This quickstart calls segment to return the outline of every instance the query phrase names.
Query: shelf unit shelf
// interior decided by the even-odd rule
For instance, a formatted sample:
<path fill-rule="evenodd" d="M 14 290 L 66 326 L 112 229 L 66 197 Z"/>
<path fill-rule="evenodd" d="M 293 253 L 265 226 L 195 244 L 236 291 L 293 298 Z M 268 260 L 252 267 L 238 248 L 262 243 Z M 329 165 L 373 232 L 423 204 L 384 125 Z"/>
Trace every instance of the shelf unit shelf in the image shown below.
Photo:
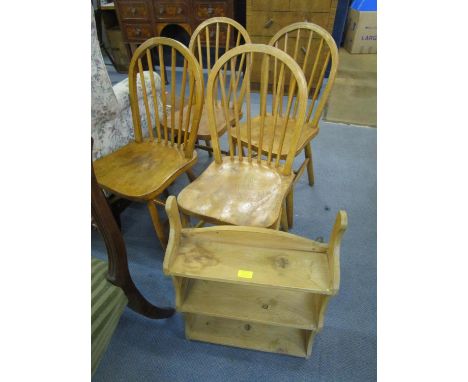
<path fill-rule="evenodd" d="M 341 238 L 347 226 L 347 217 L 344 211 L 339 212 L 328 244 L 320 243 L 291 234 L 274 230 L 250 227 L 222 226 L 203 228 L 182 228 L 175 198 L 169 197 L 166 203 L 166 209 L 170 222 L 170 235 L 163 266 L 165 274 L 172 276 L 176 293 L 176 309 L 184 314 L 187 339 L 302 357 L 310 357 L 314 336 L 322 329 L 329 298 L 337 293 L 340 279 L 339 258 Z"/>
<path fill-rule="evenodd" d="M 255 350 L 284 354 L 301 357 L 306 357 L 310 355 L 309 348 L 311 349 L 315 332 L 301 329 L 277 326 L 273 326 L 230 319 L 214 317 L 198 314 L 185 314 L 186 330 L 186 335 L 188 339 Z"/>
<path fill-rule="evenodd" d="M 327 296 L 254 286 L 249 286 L 195 279 L 190 279 L 183 287 L 182 295 L 185 296 L 177 308 L 180 312 L 187 313 L 205 314 L 213 317 L 228 318 L 266 324 L 302 329 L 318 330 L 320 308 Z"/>

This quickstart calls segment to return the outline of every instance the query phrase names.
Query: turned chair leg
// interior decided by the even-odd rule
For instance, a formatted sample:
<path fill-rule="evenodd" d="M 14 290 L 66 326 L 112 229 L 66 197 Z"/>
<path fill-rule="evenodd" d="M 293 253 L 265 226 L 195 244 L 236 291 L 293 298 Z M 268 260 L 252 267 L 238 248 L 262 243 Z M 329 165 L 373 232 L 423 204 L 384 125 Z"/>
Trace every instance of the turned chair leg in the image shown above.
<path fill-rule="evenodd" d="M 286 200 L 283 204 L 282 210 L 281 213 L 281 223 L 282 229 L 286 232 L 288 232 L 289 227 L 288 226 L 288 220 L 287 213 Z"/>
<path fill-rule="evenodd" d="M 184 228 L 189 228 L 191 227 L 190 216 L 189 216 L 182 212 L 180 212 L 181 227 L 182 226 Z"/>
<path fill-rule="evenodd" d="M 192 182 L 196 179 L 196 175 L 194 173 L 192 169 L 188 169 L 186 172 L 188 178 L 190 182 Z"/>
<path fill-rule="evenodd" d="M 211 148 L 211 144 L 210 140 L 206 139 L 204 141 L 207 147 Z M 208 152 L 209 157 L 212 157 L 213 155 L 211 151 L 209 150 L 207 150 Z"/>
<path fill-rule="evenodd" d="M 286 198 L 286 199 L 287 219 L 289 228 L 290 230 L 293 226 L 294 218 L 294 189 L 292 188 Z"/>
<path fill-rule="evenodd" d="M 151 201 L 148 201 L 147 204 L 156 234 L 160 242 L 162 247 L 164 250 L 166 249 L 167 241 L 166 235 L 164 229 L 164 227 L 159 217 L 157 209 L 155 202 Z"/>
<path fill-rule="evenodd" d="M 314 185 L 314 174 L 313 169 L 312 156 L 311 143 L 309 142 L 305 147 L 305 157 L 309 159 L 309 161 L 307 167 L 307 171 L 308 175 L 309 185 L 312 186 Z"/>

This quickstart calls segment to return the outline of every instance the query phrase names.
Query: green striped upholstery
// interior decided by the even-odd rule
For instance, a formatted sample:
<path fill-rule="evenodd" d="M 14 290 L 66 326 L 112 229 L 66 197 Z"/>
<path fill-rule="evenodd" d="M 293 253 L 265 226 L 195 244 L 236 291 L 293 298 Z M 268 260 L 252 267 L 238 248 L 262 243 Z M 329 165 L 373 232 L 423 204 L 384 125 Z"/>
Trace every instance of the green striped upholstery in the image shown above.
<path fill-rule="evenodd" d="M 92 342 L 92 374 L 94 374 L 99 362 L 109 343 L 113 333 L 124 310 L 128 302 L 127 298 L 122 289 L 110 283 L 106 278 L 108 266 L 107 262 L 93 258 L 91 259 L 92 273 L 92 287 L 91 292 L 92 296 L 91 309 L 91 314 L 92 332 L 91 336 Z"/>

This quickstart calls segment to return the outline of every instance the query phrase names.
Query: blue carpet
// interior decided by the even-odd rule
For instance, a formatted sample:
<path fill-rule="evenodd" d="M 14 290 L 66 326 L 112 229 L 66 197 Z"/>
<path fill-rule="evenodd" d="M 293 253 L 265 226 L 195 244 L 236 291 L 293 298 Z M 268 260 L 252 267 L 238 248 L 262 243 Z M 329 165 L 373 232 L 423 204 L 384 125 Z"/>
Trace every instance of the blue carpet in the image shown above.
<path fill-rule="evenodd" d="M 306 359 L 221 346 L 185 340 L 182 315 L 178 314 L 168 320 L 154 321 L 143 317 L 126 308 L 109 346 L 94 377 L 94 381 L 257 381 L 376 381 L 376 129 L 321 123 L 321 132 L 312 144 L 316 178 L 315 187 L 309 187 L 305 173 L 295 189 L 295 224 L 291 232 L 314 239 L 321 235 L 327 243 L 337 210 L 344 209 L 348 214 L 348 229 L 343 239 L 341 254 L 341 286 L 338 295 L 331 299 L 325 319 L 324 329 L 316 337 L 311 358 Z M 136 284 L 148 299 L 159 306 L 174 306 L 174 290 L 170 278 L 162 275 L 163 252 L 156 238 L 146 206 L 133 203 L 122 215 L 123 232 L 128 252 L 131 273 Z M 92 255 L 106 260 L 105 247 L 99 233 L 92 231 Z M 195 171 L 198 175 L 211 161 L 206 152 L 200 152 Z M 183 175 L 169 190 L 175 195 L 189 182 Z M 304 158 L 300 157 L 296 162 L 296 169 Z"/>

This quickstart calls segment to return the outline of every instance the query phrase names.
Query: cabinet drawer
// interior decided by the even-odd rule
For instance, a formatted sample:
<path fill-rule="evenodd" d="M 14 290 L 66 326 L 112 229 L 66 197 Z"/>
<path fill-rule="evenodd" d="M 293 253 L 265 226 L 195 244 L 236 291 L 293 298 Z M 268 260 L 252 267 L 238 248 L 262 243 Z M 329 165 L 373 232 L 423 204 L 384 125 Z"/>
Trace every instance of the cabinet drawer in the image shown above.
<path fill-rule="evenodd" d="M 119 12 L 122 22 L 129 21 L 150 21 L 150 14 L 147 3 L 143 2 L 118 2 Z"/>
<path fill-rule="evenodd" d="M 227 4 L 223 2 L 195 2 L 194 7 L 194 14 L 195 18 L 199 20 L 203 20 L 214 17 L 218 17 L 227 16 Z"/>
<path fill-rule="evenodd" d="M 332 0 L 289 0 L 289 9 L 293 11 L 319 12 L 330 12 Z"/>
<path fill-rule="evenodd" d="M 156 2 L 155 0 L 154 5 L 155 18 L 159 21 L 165 21 L 163 22 L 171 21 L 175 21 L 184 22 L 187 20 L 189 13 L 186 3 L 180 2 Z"/>
<path fill-rule="evenodd" d="M 282 11 L 289 10 L 288 6 L 284 0 L 250 0 L 251 2 L 251 10 L 256 11 L 256 10 L 269 11 Z"/>
<path fill-rule="evenodd" d="M 251 36 L 272 36 L 284 27 L 296 22 L 305 21 L 311 22 L 321 26 L 327 29 L 329 13 L 303 12 L 273 12 L 255 11 L 248 15 L 247 16 L 247 23 L 248 31 Z"/>
<path fill-rule="evenodd" d="M 145 41 L 149 38 L 153 36 L 152 30 L 150 24 L 124 24 L 123 29 L 128 41 L 134 41 L 136 42 L 141 41 Z"/>
<path fill-rule="evenodd" d="M 261 10 L 259 11 L 295 11 L 318 12 L 329 12 L 331 7 L 332 0 L 289 0 L 289 2 L 282 0 L 251 0 L 251 5 L 250 9 L 253 11 Z"/>

